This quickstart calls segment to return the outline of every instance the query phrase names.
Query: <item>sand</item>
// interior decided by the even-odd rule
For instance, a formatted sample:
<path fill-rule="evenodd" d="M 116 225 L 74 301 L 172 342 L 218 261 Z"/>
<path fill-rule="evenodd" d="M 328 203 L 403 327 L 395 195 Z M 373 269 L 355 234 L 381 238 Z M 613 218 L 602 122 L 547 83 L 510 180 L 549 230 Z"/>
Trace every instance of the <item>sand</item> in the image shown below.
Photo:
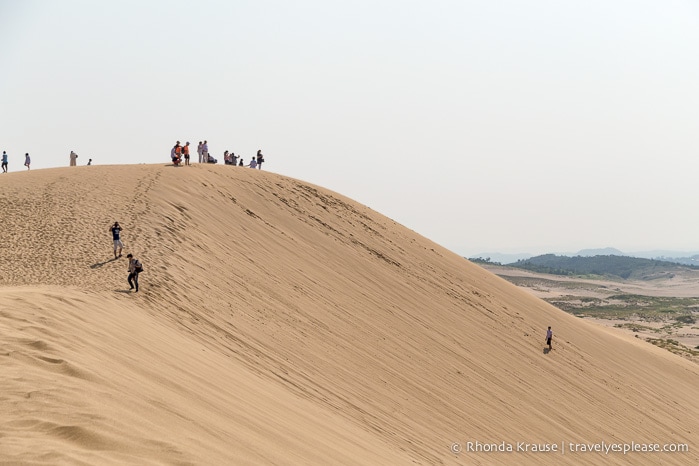
<path fill-rule="evenodd" d="M 699 460 L 699 366 L 671 353 L 573 317 L 376 212 L 337 193 L 271 172 L 224 166 L 173 167 L 158 165 L 68 167 L 0 175 L 0 464 L 354 464 L 377 465 L 410 464 L 697 464 Z M 630 453 L 570 452 L 570 443 L 686 443 L 689 452 Z M 126 249 L 144 262 L 140 293 L 128 292 L 125 257 L 114 261 L 109 227 L 115 221 L 121 222 Z M 484 444 L 552 443 L 567 452 L 468 452 L 468 441 Z M 554 351 L 544 354 L 544 331 L 549 324 L 554 330 Z"/>

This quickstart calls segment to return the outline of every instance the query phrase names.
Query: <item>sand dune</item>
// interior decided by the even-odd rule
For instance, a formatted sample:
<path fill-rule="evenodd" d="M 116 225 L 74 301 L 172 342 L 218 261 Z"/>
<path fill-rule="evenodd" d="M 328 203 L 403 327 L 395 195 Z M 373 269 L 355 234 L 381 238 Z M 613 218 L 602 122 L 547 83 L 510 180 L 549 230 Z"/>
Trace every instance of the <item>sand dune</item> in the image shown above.
<path fill-rule="evenodd" d="M 139 165 L 78 167 L 11 173 L 0 178 L 0 464 L 663 464 L 687 465 L 699 463 L 699 366 L 636 339 L 621 337 L 566 314 L 372 210 L 329 190 L 272 173 L 224 166 Z M 600 443 L 683 443 L 690 451 L 678 453 L 468 452 L 467 442 L 489 443 Z M 117 219 L 122 224 L 125 247 L 145 263 L 139 294 L 127 292 L 125 258 L 113 260 L 108 226 Z M 554 352 L 544 355 L 544 330 L 550 324 L 555 331 Z"/>

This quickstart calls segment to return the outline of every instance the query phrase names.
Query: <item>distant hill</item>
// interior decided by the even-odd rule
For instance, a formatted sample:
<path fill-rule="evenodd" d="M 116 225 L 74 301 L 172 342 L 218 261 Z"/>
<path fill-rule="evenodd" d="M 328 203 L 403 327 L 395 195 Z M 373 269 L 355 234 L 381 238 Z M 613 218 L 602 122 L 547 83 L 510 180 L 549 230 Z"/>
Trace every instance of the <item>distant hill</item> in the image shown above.
<path fill-rule="evenodd" d="M 680 268 L 693 267 L 692 265 L 686 265 L 673 262 L 617 255 L 599 255 L 590 257 L 578 256 L 571 257 L 567 256 L 559 256 L 552 254 L 547 254 L 515 262 L 509 265 L 515 267 L 541 273 L 546 273 L 560 275 L 589 275 L 614 276 L 626 279 L 632 278 L 637 279 L 650 279 L 676 271 Z"/>
<path fill-rule="evenodd" d="M 621 256 L 627 256 L 629 255 L 615 248 L 607 247 L 608 248 L 589 249 L 585 249 L 581 250 L 575 255 L 578 256 L 590 257 L 593 256 L 606 256 L 610 255 Z"/>

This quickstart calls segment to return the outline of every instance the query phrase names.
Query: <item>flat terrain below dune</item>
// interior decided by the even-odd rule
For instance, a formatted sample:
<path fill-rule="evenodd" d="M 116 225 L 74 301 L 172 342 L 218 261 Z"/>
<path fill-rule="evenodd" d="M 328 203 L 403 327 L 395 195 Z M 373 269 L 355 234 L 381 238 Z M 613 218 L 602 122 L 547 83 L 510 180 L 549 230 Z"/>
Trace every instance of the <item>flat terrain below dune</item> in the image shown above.
<path fill-rule="evenodd" d="M 662 273 L 657 278 L 641 280 L 625 279 L 572 277 L 533 272 L 512 267 L 496 265 L 484 265 L 486 269 L 540 298 L 555 305 L 559 303 L 574 308 L 578 316 L 588 321 L 616 329 L 620 333 L 656 342 L 694 362 L 699 363 L 699 283 L 699 270 L 679 268 L 671 273 Z M 607 312 L 585 312 L 590 304 L 609 306 Z M 691 315 L 688 321 L 676 321 L 677 315 Z M 667 345 L 668 341 L 677 343 Z M 617 312 L 612 309 L 616 304 Z"/>
<path fill-rule="evenodd" d="M 579 464 L 687 465 L 699 463 L 699 366 L 674 354 L 569 315 L 363 205 L 321 187 L 266 171 L 224 166 L 123 165 L 58 168 L 0 175 L 0 464 L 183 464 L 214 465 L 279 464 L 448 465 Z M 127 289 L 125 257 L 114 259 L 109 226 L 119 220 L 126 249 L 145 263 L 138 294 Z M 546 326 L 554 330 L 553 352 L 544 347 Z"/>

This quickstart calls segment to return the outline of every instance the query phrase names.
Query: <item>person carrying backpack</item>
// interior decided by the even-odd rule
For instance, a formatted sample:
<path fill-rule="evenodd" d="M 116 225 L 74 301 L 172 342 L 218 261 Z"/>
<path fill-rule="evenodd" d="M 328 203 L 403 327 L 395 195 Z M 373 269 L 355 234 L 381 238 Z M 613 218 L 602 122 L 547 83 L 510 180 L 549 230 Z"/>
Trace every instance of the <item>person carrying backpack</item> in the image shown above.
<path fill-rule="evenodd" d="M 135 288 L 135 292 L 139 291 L 138 275 L 143 271 L 143 267 L 141 262 L 137 259 L 133 257 L 133 255 L 129 253 L 127 256 L 129 263 L 128 270 L 129 274 L 127 280 L 130 286 L 130 290 Z"/>

